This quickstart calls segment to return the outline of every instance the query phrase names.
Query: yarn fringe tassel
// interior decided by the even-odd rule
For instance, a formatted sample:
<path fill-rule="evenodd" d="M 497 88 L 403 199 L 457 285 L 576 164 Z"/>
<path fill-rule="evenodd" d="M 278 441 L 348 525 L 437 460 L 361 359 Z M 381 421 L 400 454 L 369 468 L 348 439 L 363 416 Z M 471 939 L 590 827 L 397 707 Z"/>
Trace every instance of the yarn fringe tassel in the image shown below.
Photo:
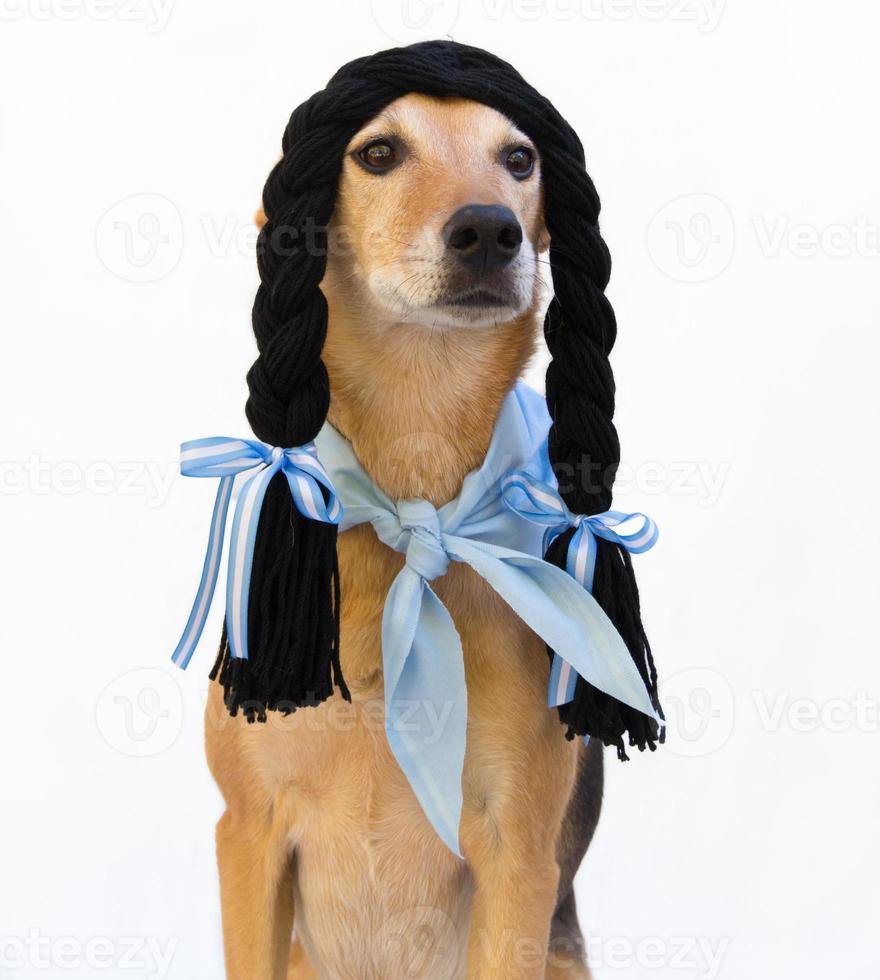
<path fill-rule="evenodd" d="M 341 671 L 339 655 L 340 619 L 340 597 L 336 526 L 303 517 L 293 504 L 285 477 L 279 472 L 267 488 L 256 536 L 249 597 L 248 630 L 249 660 L 231 657 L 225 623 L 218 656 L 210 676 L 224 688 L 224 702 L 232 717 L 242 712 L 250 722 L 266 722 L 269 710 L 288 715 L 300 707 L 314 706 L 330 698 L 336 688 L 346 700 L 352 700 Z"/>
<path fill-rule="evenodd" d="M 648 641 L 641 622 L 638 590 L 629 554 L 611 542 L 599 539 L 593 594 L 622 637 L 645 684 L 652 703 L 660 718 L 664 719 L 658 696 L 657 675 Z M 561 721 L 567 726 L 566 737 L 589 736 L 616 748 L 618 759 L 628 760 L 625 743 L 640 750 L 655 751 L 657 746 L 665 741 L 665 728 L 654 719 L 619 701 L 578 677 L 573 700 L 558 708 Z M 568 549 L 574 528 L 554 539 L 544 558 L 550 563 L 565 569 Z"/>

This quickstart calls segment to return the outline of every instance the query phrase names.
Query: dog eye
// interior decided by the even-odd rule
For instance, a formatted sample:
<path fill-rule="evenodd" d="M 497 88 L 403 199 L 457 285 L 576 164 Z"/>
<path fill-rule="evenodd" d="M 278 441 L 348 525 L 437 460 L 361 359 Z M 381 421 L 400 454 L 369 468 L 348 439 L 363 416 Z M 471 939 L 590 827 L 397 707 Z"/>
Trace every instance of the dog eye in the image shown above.
<path fill-rule="evenodd" d="M 386 140 L 378 139 L 370 142 L 358 151 L 357 155 L 361 162 L 370 170 L 374 172 L 383 172 L 389 170 L 397 161 L 397 152 L 394 146 Z"/>
<path fill-rule="evenodd" d="M 535 156 L 532 150 L 527 147 L 521 146 L 513 149 L 508 153 L 505 162 L 508 170 L 518 179 L 523 179 L 529 176 L 534 170 Z"/>

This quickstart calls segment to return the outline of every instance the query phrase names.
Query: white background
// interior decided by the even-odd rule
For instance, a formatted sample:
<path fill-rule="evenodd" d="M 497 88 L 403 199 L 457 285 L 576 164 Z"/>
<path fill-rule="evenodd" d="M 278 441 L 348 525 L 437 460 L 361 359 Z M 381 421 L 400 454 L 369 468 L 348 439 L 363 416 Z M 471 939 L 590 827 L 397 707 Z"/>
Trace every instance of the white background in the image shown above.
<path fill-rule="evenodd" d="M 222 807 L 201 755 L 201 706 L 221 615 L 218 603 L 193 667 L 183 676 L 167 665 L 196 587 L 214 487 L 174 476 L 180 438 L 244 433 L 245 372 L 255 353 L 248 319 L 256 281 L 250 220 L 290 111 L 345 61 L 383 46 L 447 34 L 505 55 L 558 106 L 583 137 L 616 267 L 610 291 L 621 326 L 614 357 L 624 461 L 617 504 L 652 513 L 663 529 L 659 547 L 637 561 L 645 616 L 662 673 L 672 734 L 665 750 L 621 766 L 610 755 L 602 824 L 577 886 L 599 980 L 660 977 L 736 980 L 878 980 L 878 816 L 878 415 L 876 401 L 880 211 L 877 121 L 879 7 L 854 0 L 516 0 L 330 2 L 167 0 L 164 9 L 142 0 L 0 0 L 0 250 L 3 356 L 0 360 L 2 585 L 0 706 L 0 974 L 22 980 L 51 976 L 217 980 L 222 974 L 213 827 Z M 170 965 L 156 967 L 156 947 L 171 954 Z"/>

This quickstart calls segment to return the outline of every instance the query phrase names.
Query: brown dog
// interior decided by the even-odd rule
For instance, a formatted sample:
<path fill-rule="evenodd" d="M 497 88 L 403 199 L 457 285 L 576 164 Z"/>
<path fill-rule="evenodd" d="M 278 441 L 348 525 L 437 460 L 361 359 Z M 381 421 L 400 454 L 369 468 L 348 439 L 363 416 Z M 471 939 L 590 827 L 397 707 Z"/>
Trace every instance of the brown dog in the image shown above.
<path fill-rule="evenodd" d="M 336 699 L 259 726 L 226 717 L 220 687 L 212 685 L 206 727 L 209 764 L 228 805 L 217 831 L 227 969 L 229 980 L 455 978 L 526 980 L 587 977 L 571 882 L 595 827 L 601 794 L 601 747 L 567 741 L 556 714 L 545 706 L 549 663 L 544 645 L 467 566 L 454 563 L 434 587 L 456 623 L 464 650 L 469 710 L 461 835 L 464 863 L 447 850 L 427 821 L 386 742 L 383 724 L 380 624 L 386 594 L 403 561 L 364 524 L 340 535 L 343 669 L 354 703 Z M 539 162 L 530 141 L 498 112 L 473 102 L 408 95 L 390 106 L 353 138 L 344 163 L 323 290 L 329 303 L 329 329 L 324 354 L 332 389 L 331 422 L 350 441 L 365 470 L 391 499 L 422 497 L 439 506 L 456 496 L 465 475 L 483 460 L 501 403 L 535 350 L 539 324 L 541 250 L 546 249 Z"/>

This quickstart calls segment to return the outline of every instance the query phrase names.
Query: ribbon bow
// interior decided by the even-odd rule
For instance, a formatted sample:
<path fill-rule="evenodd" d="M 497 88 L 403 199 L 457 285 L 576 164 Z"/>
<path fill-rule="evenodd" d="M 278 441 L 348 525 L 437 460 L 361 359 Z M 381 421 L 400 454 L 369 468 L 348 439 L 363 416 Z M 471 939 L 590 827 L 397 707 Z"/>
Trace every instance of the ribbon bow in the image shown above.
<path fill-rule="evenodd" d="M 546 528 L 544 549 L 569 527 L 577 528 L 569 544 L 566 559 L 566 572 L 588 591 L 592 593 L 597 551 L 597 536 L 612 542 L 633 554 L 645 552 L 655 545 L 659 533 L 655 522 L 644 514 L 609 511 L 595 515 L 576 515 L 571 512 L 556 489 L 523 471 L 512 471 L 502 479 L 502 497 L 509 508 L 523 518 Z M 573 701 L 579 671 L 557 650 L 552 661 L 547 703 L 551 708 Z M 627 534 L 616 529 L 626 525 L 632 526 Z"/>
<path fill-rule="evenodd" d="M 248 659 L 248 598 L 254 545 L 262 504 L 269 481 L 281 470 L 287 479 L 295 506 L 305 517 L 327 523 L 338 524 L 342 516 L 342 507 L 327 473 L 318 460 L 314 442 L 292 449 L 273 447 L 259 441 L 213 437 L 184 442 L 181 447 L 181 472 L 184 476 L 220 478 L 220 483 L 215 501 L 203 571 L 193 607 L 182 636 L 172 656 L 173 662 L 185 670 L 189 663 L 205 625 L 216 585 L 222 554 L 227 516 L 235 475 L 253 469 L 258 470 L 242 487 L 236 504 L 230 546 L 226 620 L 231 656 Z"/>

